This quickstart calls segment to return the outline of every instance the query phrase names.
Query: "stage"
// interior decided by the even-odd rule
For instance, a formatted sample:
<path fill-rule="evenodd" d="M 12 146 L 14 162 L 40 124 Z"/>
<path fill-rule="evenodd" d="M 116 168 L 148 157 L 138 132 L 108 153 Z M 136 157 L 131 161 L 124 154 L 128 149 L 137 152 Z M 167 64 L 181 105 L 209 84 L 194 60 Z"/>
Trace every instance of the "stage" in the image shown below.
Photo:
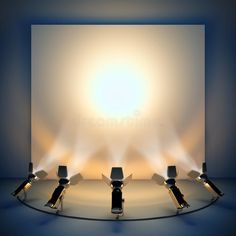
<path fill-rule="evenodd" d="M 182 214 L 189 214 L 207 207 L 214 203 L 217 199 L 212 199 L 212 195 L 200 184 L 189 180 L 178 180 L 177 185 L 184 195 L 186 201 L 189 203 L 190 207 L 179 211 L 177 211 L 167 190 L 164 186 L 160 186 L 151 180 L 132 180 L 128 185 L 123 188 L 124 208 L 124 215 L 118 219 L 121 220 L 143 220 L 163 218 L 173 217 Z M 56 214 L 59 216 L 91 220 L 115 220 L 116 216 L 111 213 L 111 189 L 101 180 L 83 180 L 77 185 L 71 186 L 67 189 L 63 203 L 63 211 L 57 212 L 58 211 L 44 206 L 49 199 L 57 184 L 57 180 L 42 180 L 33 184 L 32 188 L 27 192 L 27 200 L 23 201 L 23 196 L 19 197 L 20 202 L 27 206 L 36 210 L 51 214 Z"/>
<path fill-rule="evenodd" d="M 127 236 L 134 235 L 142 236 L 148 234 L 149 236 L 164 235 L 172 236 L 179 235 L 235 235 L 234 229 L 236 212 L 236 184 L 235 179 L 214 179 L 214 183 L 226 194 L 210 206 L 198 211 L 188 214 L 181 214 L 175 217 L 146 220 L 118 221 L 74 219 L 38 211 L 24 205 L 10 194 L 24 179 L 3 179 L 0 181 L 1 197 L 0 207 L 1 229 L 2 235 L 14 235 L 18 236 L 27 235 L 69 235 L 73 236 L 84 235 L 95 235 L 99 236 L 110 235 L 118 235 Z M 115 219 L 110 213 L 110 189 L 101 181 L 99 186 L 103 187 L 96 194 L 89 186 L 86 187 L 87 191 L 80 195 L 76 195 L 74 199 L 78 207 L 83 205 L 84 212 L 77 212 L 78 208 L 72 210 L 73 204 L 70 205 L 70 194 L 72 197 L 73 192 L 80 192 L 87 181 L 83 181 L 79 185 L 69 188 L 65 197 L 64 212 L 70 215 L 76 211 L 76 215 L 93 217 L 98 216 L 104 219 Z M 157 197 L 159 193 L 166 198 L 159 202 L 160 198 L 156 199 L 150 197 L 148 201 L 144 205 L 137 208 L 137 204 L 148 195 L 144 190 L 149 190 L 148 185 L 142 189 L 137 188 L 134 180 L 124 188 L 125 206 L 125 214 L 123 219 L 133 216 L 137 218 L 136 212 L 145 217 L 147 212 L 149 217 L 155 213 L 159 213 L 162 209 L 161 204 L 165 201 L 169 202 L 168 210 L 166 209 L 165 213 L 176 214 L 175 208 L 168 194 L 167 190 L 156 185 L 152 185 L 153 194 Z M 44 206 L 57 184 L 56 181 L 42 181 L 35 184 L 28 194 L 27 204 L 35 207 L 38 202 L 41 210 L 51 211 Z M 204 191 L 198 194 L 198 190 L 202 187 L 193 183 L 193 192 L 188 192 L 184 187 L 182 190 L 190 204 L 191 208 L 183 210 L 186 212 L 192 209 L 194 202 L 205 202 L 203 195 L 208 197 L 207 204 L 211 197 L 208 193 Z M 191 182 L 184 183 L 177 181 L 179 187 L 187 186 Z M 136 197 L 132 207 L 128 203 Z M 40 190 L 40 196 L 36 196 L 36 189 Z M 199 198 L 194 199 L 195 193 Z M 102 197 L 106 197 L 107 201 L 103 200 Z M 151 212 L 147 210 L 141 211 L 148 208 Z M 95 197 L 95 193 L 97 201 L 94 201 Z M 92 183 L 97 181 L 88 181 Z M 80 201 L 83 197 L 84 201 Z M 93 205 L 89 206 L 90 202 Z"/>

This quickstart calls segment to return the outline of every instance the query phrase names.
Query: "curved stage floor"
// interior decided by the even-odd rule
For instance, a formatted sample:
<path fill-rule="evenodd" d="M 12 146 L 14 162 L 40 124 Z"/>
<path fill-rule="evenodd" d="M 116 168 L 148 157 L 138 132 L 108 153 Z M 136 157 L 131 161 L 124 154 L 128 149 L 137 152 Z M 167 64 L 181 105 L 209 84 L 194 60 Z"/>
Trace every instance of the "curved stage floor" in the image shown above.
<path fill-rule="evenodd" d="M 177 185 L 185 196 L 185 200 L 191 205 L 178 213 L 169 195 L 168 191 L 165 187 L 157 185 L 156 183 L 150 180 L 132 180 L 128 185 L 123 188 L 123 198 L 125 198 L 124 209 L 124 215 L 118 219 L 121 220 L 145 220 L 171 217 L 183 214 L 192 213 L 196 211 L 201 210 L 215 202 L 215 200 L 212 200 L 212 196 L 201 184 L 188 180 L 177 180 Z M 111 189 L 101 180 L 82 180 L 78 185 L 70 186 L 67 190 L 64 201 L 64 210 L 58 214 L 60 216 L 91 220 L 115 220 L 115 215 L 111 214 Z M 56 214 L 56 210 L 43 206 L 49 199 L 57 184 L 57 180 L 43 180 L 35 183 L 28 192 L 27 200 L 23 201 L 19 198 L 22 203 L 36 210 L 51 214 Z"/>

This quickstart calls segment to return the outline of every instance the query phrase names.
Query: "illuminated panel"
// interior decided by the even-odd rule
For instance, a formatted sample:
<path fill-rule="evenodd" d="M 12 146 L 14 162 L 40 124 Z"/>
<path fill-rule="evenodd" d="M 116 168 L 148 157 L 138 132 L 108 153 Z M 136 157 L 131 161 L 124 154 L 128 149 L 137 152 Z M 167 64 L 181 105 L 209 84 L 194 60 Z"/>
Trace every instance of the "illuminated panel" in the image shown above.
<path fill-rule="evenodd" d="M 179 178 L 185 178 L 190 169 L 198 171 L 205 158 L 204 113 L 205 105 L 204 70 L 205 61 L 204 50 L 204 34 L 205 30 L 203 25 L 32 25 L 32 85 L 31 89 L 32 105 L 32 160 L 35 164 L 36 169 L 44 169 L 49 173 L 48 178 L 55 178 L 56 166 L 61 165 L 68 165 L 69 177 L 79 172 L 86 178 L 101 179 L 101 173 L 109 175 L 111 167 L 120 166 L 128 173 L 133 173 L 133 178 L 151 178 L 154 172 L 165 176 L 167 165 L 178 165 Z"/>

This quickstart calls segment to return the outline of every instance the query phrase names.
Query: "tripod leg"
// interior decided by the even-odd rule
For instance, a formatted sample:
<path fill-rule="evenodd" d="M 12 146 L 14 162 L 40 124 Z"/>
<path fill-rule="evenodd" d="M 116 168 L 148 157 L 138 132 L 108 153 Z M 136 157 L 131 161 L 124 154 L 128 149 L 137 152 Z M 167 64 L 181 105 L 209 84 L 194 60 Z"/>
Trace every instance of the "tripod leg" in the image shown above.
<path fill-rule="evenodd" d="M 61 211 L 63 211 L 63 195 L 61 198 Z"/>
<path fill-rule="evenodd" d="M 63 197 L 62 195 L 59 199 L 58 211 L 57 209 L 56 214 L 59 214 L 61 210 L 62 212 L 63 210 Z"/>
<path fill-rule="evenodd" d="M 124 214 L 124 205 L 125 199 L 122 199 L 122 212 L 121 216 L 125 215 Z"/>
<path fill-rule="evenodd" d="M 24 197 L 23 201 L 26 201 L 27 199 L 27 191 L 26 193 L 25 189 L 23 189 Z"/>

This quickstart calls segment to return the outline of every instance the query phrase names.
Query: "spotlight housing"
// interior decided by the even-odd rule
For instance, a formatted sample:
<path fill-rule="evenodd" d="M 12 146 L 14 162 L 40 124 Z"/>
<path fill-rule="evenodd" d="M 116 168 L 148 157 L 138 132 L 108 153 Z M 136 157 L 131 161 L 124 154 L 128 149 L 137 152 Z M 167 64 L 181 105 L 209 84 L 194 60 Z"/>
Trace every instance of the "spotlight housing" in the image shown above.
<path fill-rule="evenodd" d="M 57 175 L 59 179 L 58 183 L 60 184 L 55 188 L 55 189 L 51 197 L 47 203 L 44 205 L 53 209 L 58 209 L 60 205 L 61 206 L 60 209 L 62 212 L 63 208 L 63 201 L 66 191 L 67 188 L 71 185 L 76 185 L 81 179 L 82 181 L 82 176 L 79 174 L 73 176 L 69 179 L 66 177 L 68 177 L 67 168 L 66 166 L 59 166 Z M 60 210 L 56 211 L 59 212 L 59 211 Z"/>
<path fill-rule="evenodd" d="M 11 193 L 12 195 L 16 197 L 17 196 L 18 198 L 21 193 L 25 194 L 24 195 L 24 199 L 22 200 L 26 200 L 27 198 L 27 191 L 32 187 L 33 183 L 34 182 L 39 181 L 37 180 L 42 179 L 46 177 L 47 175 L 47 173 L 43 170 L 38 171 L 34 173 L 33 172 L 33 164 L 34 163 L 30 162 L 28 168 L 28 175 L 27 177 L 14 192 Z"/>
<path fill-rule="evenodd" d="M 176 181 L 175 179 L 177 176 L 176 166 L 168 166 L 167 170 L 167 174 L 168 178 L 166 181 L 165 178 L 157 174 L 154 174 L 152 178 L 156 183 L 160 185 L 164 185 L 167 188 L 172 200 L 174 203 L 177 209 L 179 210 L 190 206 L 186 201 L 184 198 L 184 196 L 180 190 L 176 185 Z"/>
<path fill-rule="evenodd" d="M 207 171 L 207 167 L 206 162 L 203 162 L 202 165 L 202 173 L 200 173 L 196 171 L 193 170 L 188 173 L 188 176 L 202 184 L 213 196 L 214 197 L 221 197 L 225 194 L 208 178 Z"/>
<path fill-rule="evenodd" d="M 124 199 L 122 196 L 122 189 L 125 185 L 129 184 L 128 183 L 132 178 L 132 174 L 127 177 L 124 180 L 124 177 L 122 167 L 112 167 L 111 173 L 110 175 L 110 179 L 104 175 L 102 173 L 102 178 L 105 183 L 112 188 L 112 196 L 111 213 L 117 215 L 117 219 L 121 216 L 123 215 L 123 209 Z"/>

